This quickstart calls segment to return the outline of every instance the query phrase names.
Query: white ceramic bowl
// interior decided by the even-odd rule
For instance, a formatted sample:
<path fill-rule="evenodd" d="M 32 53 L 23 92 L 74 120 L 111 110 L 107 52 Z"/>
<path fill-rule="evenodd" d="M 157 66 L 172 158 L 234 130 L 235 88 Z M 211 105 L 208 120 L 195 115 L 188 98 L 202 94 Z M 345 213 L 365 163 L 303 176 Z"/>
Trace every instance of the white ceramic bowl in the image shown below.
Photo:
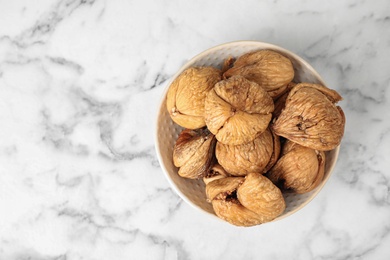
<path fill-rule="evenodd" d="M 211 204 L 206 201 L 205 186 L 202 180 L 192 180 L 180 177 L 178 174 L 178 169 L 173 165 L 172 156 L 174 144 L 182 128 L 172 121 L 166 108 L 166 95 L 171 82 L 186 69 L 193 66 L 212 66 L 220 68 L 226 58 L 230 56 L 236 57 L 249 52 L 262 49 L 268 49 L 277 51 L 287 57 L 292 61 L 295 71 L 294 82 L 303 82 L 318 83 L 326 86 L 319 74 L 305 61 L 294 53 L 280 47 L 267 43 L 252 41 L 238 41 L 223 44 L 209 49 L 194 57 L 178 70 L 176 74 L 168 81 L 162 97 L 157 116 L 157 120 L 155 138 L 156 149 L 159 162 L 163 171 L 172 187 L 183 200 L 193 207 L 214 217 L 217 218 L 214 212 Z M 307 204 L 318 194 L 329 178 L 338 157 L 339 148 L 326 153 L 325 175 L 321 184 L 314 190 L 308 193 L 302 194 L 283 194 L 286 201 L 286 209 L 283 214 L 278 217 L 273 221 L 279 220 L 288 216 L 302 208 Z"/>

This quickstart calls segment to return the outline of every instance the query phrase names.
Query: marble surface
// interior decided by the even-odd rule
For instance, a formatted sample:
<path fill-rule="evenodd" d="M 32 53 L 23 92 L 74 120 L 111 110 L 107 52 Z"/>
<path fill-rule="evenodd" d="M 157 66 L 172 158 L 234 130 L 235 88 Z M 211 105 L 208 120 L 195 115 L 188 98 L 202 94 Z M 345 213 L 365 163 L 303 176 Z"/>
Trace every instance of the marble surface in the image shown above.
<path fill-rule="evenodd" d="M 389 119 L 390 101 L 390 1 L 329 1 L 284 0 L 264 1 L 154 1 L 146 0 L 120 1 L 94 0 L 34 1 L 0 1 L 0 259 L 64 260 L 105 259 L 390 259 L 390 253 L 390 123 Z M 154 126 L 157 107 L 167 81 L 184 62 L 203 50 L 222 43 L 237 40 L 255 40 L 272 43 L 295 52 L 311 63 L 331 88 L 336 89 L 345 98 L 340 104 L 346 113 L 347 123 L 339 159 L 332 176 L 318 196 L 300 211 L 281 221 L 251 228 L 238 228 L 212 219 L 184 203 L 171 189 L 160 168 L 154 148 Z"/>

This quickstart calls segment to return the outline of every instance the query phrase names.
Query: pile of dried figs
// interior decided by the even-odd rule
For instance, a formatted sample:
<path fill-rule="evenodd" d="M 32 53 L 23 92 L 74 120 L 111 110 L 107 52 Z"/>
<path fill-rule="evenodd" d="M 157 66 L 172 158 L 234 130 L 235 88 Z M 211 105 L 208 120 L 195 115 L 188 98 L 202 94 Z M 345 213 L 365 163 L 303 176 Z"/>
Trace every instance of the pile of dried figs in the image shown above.
<path fill-rule="evenodd" d="M 217 216 L 230 223 L 239 226 L 252 226 L 271 221 L 284 212 L 286 204 L 282 193 L 305 193 L 315 189 L 321 182 L 324 176 L 325 162 L 325 151 L 332 150 L 339 145 L 344 133 L 345 119 L 342 109 L 334 104 L 343 99 L 337 92 L 321 85 L 303 82 L 294 82 L 294 69 L 290 59 L 273 50 L 260 50 L 245 54 L 237 58 L 228 58 L 220 69 L 212 67 L 191 67 L 182 72 L 170 85 L 167 95 L 167 109 L 173 121 L 185 129 L 178 136 L 173 153 L 173 163 L 178 168 L 178 174 L 185 178 L 196 179 L 203 178 L 207 199 L 212 205 Z"/>

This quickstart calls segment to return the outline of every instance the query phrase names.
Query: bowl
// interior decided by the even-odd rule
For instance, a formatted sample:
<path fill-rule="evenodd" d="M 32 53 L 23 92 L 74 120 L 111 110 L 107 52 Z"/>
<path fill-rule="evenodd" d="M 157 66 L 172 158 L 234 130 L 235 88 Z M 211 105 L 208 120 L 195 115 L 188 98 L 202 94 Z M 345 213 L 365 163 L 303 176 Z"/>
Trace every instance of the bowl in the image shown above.
<path fill-rule="evenodd" d="M 187 203 L 191 206 L 221 221 L 215 214 L 211 204 L 206 201 L 205 186 L 202 180 L 194 180 L 183 178 L 178 175 L 178 169 L 174 166 L 172 157 L 174 145 L 179 134 L 183 128 L 179 126 L 172 121 L 166 108 L 166 97 L 169 87 L 175 78 L 177 77 L 186 69 L 193 66 L 211 66 L 221 68 L 224 60 L 230 56 L 237 57 L 249 52 L 264 49 L 268 49 L 276 51 L 287 57 L 291 60 L 294 67 L 295 73 L 294 82 L 302 82 L 317 83 L 326 86 L 320 75 L 305 61 L 302 58 L 291 52 L 278 46 L 262 42 L 252 41 L 237 41 L 216 46 L 205 51 L 194 57 L 178 70 L 176 74 L 168 81 L 158 109 L 155 133 L 155 145 L 158 159 L 165 176 L 175 192 Z M 286 208 L 284 212 L 271 222 L 285 218 L 301 209 L 311 201 L 321 190 L 329 178 L 335 165 L 339 151 L 339 146 L 336 149 L 326 152 L 326 157 L 324 178 L 319 186 L 310 192 L 303 194 L 283 193 L 286 203 Z"/>

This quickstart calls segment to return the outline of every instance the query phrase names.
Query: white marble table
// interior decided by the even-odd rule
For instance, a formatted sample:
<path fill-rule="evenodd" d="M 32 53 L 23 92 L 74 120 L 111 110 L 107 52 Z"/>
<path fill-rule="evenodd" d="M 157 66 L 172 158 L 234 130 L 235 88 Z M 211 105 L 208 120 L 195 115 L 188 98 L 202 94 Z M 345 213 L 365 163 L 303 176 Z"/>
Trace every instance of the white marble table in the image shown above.
<path fill-rule="evenodd" d="M 0 259 L 68 260 L 97 259 L 390 259 L 390 68 L 390 2 L 386 0 L 376 1 L 291 1 L 285 0 L 263 1 L 162 1 L 138 0 L 130 1 L 76 0 L 8 1 L 2 0 L 0 7 Z M 236 40 L 254 40 L 273 43 L 297 53 L 313 65 L 331 88 L 338 90 L 345 99 L 340 104 L 346 113 L 347 123 L 339 159 L 332 176 L 319 195 L 299 212 L 283 220 L 251 228 L 239 228 L 211 219 L 183 202 L 171 189 L 157 161 L 153 140 L 155 115 L 166 82 L 184 62 L 203 50 L 222 43 Z"/>

